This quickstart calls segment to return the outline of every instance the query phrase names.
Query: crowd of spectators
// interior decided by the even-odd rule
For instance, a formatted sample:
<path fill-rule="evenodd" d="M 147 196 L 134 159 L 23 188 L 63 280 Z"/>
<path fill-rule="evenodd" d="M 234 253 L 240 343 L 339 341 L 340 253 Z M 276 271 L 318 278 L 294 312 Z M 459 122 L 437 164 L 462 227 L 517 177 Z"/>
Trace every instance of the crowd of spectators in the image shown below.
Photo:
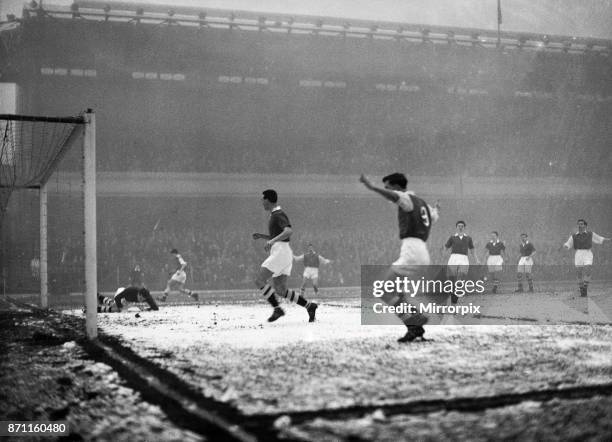
<path fill-rule="evenodd" d="M 200 290 L 253 288 L 253 278 L 266 255 L 263 241 L 252 241 L 252 232 L 267 232 L 267 216 L 256 199 L 234 198 L 145 198 L 113 198 L 104 200 L 104 210 L 99 211 L 97 264 L 100 290 L 109 291 L 128 284 L 132 269 L 137 263 L 143 270 L 145 284 L 152 290 L 163 290 L 170 273 L 175 270 L 175 263 L 169 251 L 176 247 L 188 263 L 188 287 Z M 467 221 L 467 233 L 473 237 L 477 255 L 483 260 L 485 245 L 492 230 L 498 230 L 507 247 L 507 278 L 514 279 L 514 266 L 518 260 L 519 234 L 527 232 L 536 249 L 536 278 L 573 280 L 573 253 L 560 248 L 575 228 L 577 218 L 586 218 L 592 230 L 605 236 L 612 236 L 612 221 L 609 216 L 610 200 L 540 199 L 531 200 L 463 200 L 441 199 L 441 220 L 433 226 L 428 244 L 433 264 L 445 264 L 449 253 L 442 246 L 455 230 L 455 222 L 459 219 Z M 295 232 L 291 242 L 295 255 L 303 254 L 309 241 L 325 257 L 333 260 L 333 264 L 321 268 L 321 286 L 358 286 L 362 264 L 389 266 L 399 255 L 395 209 L 380 197 L 371 198 L 283 198 L 282 203 L 289 215 Z M 51 212 L 48 253 L 51 292 L 79 292 L 83 287 L 83 238 L 78 233 L 81 226 L 78 218 L 70 219 Z M 12 224 L 16 235 L 6 242 L 2 251 L 10 256 L 7 286 L 37 287 L 30 261 L 38 254 L 35 240 L 38 236 L 37 218 L 31 214 Z M 594 245 L 595 279 L 612 277 L 612 247 Z M 301 282 L 302 264 L 295 264 L 290 283 L 295 286 Z"/>
<path fill-rule="evenodd" d="M 100 170 L 192 172 L 329 174 L 354 174 L 366 169 L 379 174 L 398 164 L 427 175 L 467 174 L 473 176 L 580 176 L 605 177 L 612 166 L 612 155 L 608 147 L 610 136 L 609 116 L 612 102 L 599 103 L 516 97 L 507 98 L 417 94 L 397 97 L 372 94 L 352 96 L 323 96 L 314 102 L 301 95 L 290 100 L 280 95 L 279 101 L 263 100 L 261 96 L 225 96 L 206 98 L 211 108 L 201 108 L 197 121 L 184 112 L 192 108 L 188 105 L 171 117 L 153 114 L 137 125 L 118 129 L 112 120 L 100 126 L 113 128 L 100 133 Z M 326 91 L 312 92 L 321 95 Z"/>
<path fill-rule="evenodd" d="M 98 238 L 98 276 L 101 290 L 109 290 L 129 284 L 130 272 L 137 263 L 143 270 L 145 284 L 152 290 L 162 290 L 176 266 L 169 251 L 176 247 L 188 263 L 188 287 L 200 290 L 253 288 L 253 278 L 266 255 L 262 241 L 253 241 L 251 236 L 255 231 L 266 232 L 265 213 L 256 205 L 245 207 L 244 200 L 182 201 L 160 199 L 157 206 L 149 202 L 145 204 L 134 199 L 117 199 L 114 206 L 100 220 Z M 518 247 L 520 233 L 527 232 L 536 249 L 536 274 L 542 278 L 573 280 L 573 253 L 560 248 L 574 228 L 578 216 L 587 217 L 596 232 L 608 236 L 612 233 L 611 221 L 605 218 L 608 206 L 606 201 L 573 202 L 569 201 L 521 200 L 510 201 L 492 200 L 487 202 L 442 200 L 442 218 L 433 228 L 428 244 L 433 264 L 445 265 L 449 253 L 443 246 L 449 236 L 454 233 L 454 223 L 459 218 L 468 221 L 467 231 L 473 238 L 477 255 L 483 261 L 485 246 L 491 230 L 498 230 L 507 247 L 507 278 L 515 279 L 514 268 L 519 256 Z M 399 247 L 394 209 L 379 199 L 335 201 L 296 198 L 285 200 L 295 231 L 292 241 L 293 253 L 298 255 L 304 252 L 309 241 L 325 257 L 333 260 L 333 264 L 321 268 L 321 286 L 357 286 L 360 282 L 361 265 L 388 265 L 398 257 Z M 81 246 L 78 236 L 62 237 L 54 234 L 49 248 L 51 273 L 57 275 L 59 286 L 69 281 L 72 285 L 80 283 L 78 275 L 83 269 Z M 612 277 L 612 248 L 607 244 L 603 246 L 594 246 L 596 278 Z M 290 284 L 296 285 L 301 282 L 302 264 L 295 264 Z M 131 220 L 121 215 L 124 207 L 131 207 L 140 217 Z M 147 207 L 157 207 L 158 213 L 147 215 Z M 215 212 L 216 219 L 207 216 L 206 212 Z"/>

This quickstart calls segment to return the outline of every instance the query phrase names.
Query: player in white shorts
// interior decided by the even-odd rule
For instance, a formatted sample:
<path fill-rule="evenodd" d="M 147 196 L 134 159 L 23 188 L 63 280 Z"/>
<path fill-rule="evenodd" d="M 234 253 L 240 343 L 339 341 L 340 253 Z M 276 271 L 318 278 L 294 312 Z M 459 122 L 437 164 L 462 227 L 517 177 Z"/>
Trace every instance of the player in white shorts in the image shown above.
<path fill-rule="evenodd" d="M 599 235 L 591 231 L 587 231 L 587 222 L 583 219 L 579 219 L 577 223 L 578 227 L 578 232 L 572 234 L 563 246 L 567 249 L 575 248 L 575 254 L 574 260 L 575 264 L 580 295 L 586 298 L 589 283 L 591 278 L 591 273 L 593 261 L 592 244 L 602 244 L 606 241 L 610 241 L 610 239 Z"/>
<path fill-rule="evenodd" d="M 262 263 L 255 282 L 264 297 L 274 308 L 272 315 L 268 318 L 268 322 L 274 322 L 285 314 L 283 309 L 279 305 L 276 294 L 305 308 L 309 317 L 309 322 L 314 322 L 318 305 L 307 300 L 302 296 L 287 288 L 287 279 L 291 273 L 293 261 L 293 253 L 289 244 L 290 238 L 293 233 L 289 219 L 278 203 L 278 196 L 276 191 L 272 189 L 263 190 L 262 204 L 265 210 L 271 213 L 268 225 L 269 234 L 253 233 L 253 240 L 266 239 L 265 249 L 270 254 Z M 272 286 L 267 282 L 272 278 Z"/>
<path fill-rule="evenodd" d="M 187 263 L 179 253 L 177 249 L 172 249 L 170 252 L 173 256 L 176 262 L 176 270 L 171 276 L 163 293 L 161 300 L 162 302 L 166 301 L 168 295 L 170 291 L 175 289 L 181 293 L 188 295 L 197 301 L 198 299 L 198 293 L 185 289 L 186 277 L 186 271 Z"/>
<path fill-rule="evenodd" d="M 523 277 L 527 280 L 530 292 L 534 292 L 532 272 L 533 265 L 534 263 L 533 258 L 536 252 L 535 248 L 532 243 L 528 240 L 528 236 L 525 232 L 520 235 L 521 242 L 519 246 L 520 256 L 518 263 L 517 270 L 518 287 L 515 291 L 515 293 L 519 293 L 523 292 Z"/>
<path fill-rule="evenodd" d="M 452 281 L 464 280 L 467 276 L 469 269 L 469 259 L 468 255 L 471 254 L 476 264 L 480 263 L 474 252 L 474 245 L 471 237 L 465 233 L 465 229 L 466 225 L 465 221 L 460 220 L 456 222 L 456 233 L 450 237 L 445 244 L 445 248 L 451 251 L 447 265 L 447 277 Z M 451 297 L 451 301 L 454 305 L 458 302 L 458 298 L 464 295 L 452 293 Z"/>
<path fill-rule="evenodd" d="M 312 284 L 315 295 L 318 295 L 319 271 L 320 264 L 326 265 L 331 263 L 332 261 L 324 257 L 315 251 L 313 245 L 308 243 L 308 250 L 305 254 L 293 257 L 296 262 L 304 262 L 303 282 L 299 292 L 304 295 L 306 291 L 306 285 L 309 280 Z"/>
<path fill-rule="evenodd" d="M 398 276 L 408 277 L 417 280 L 423 276 L 424 266 L 428 266 L 430 262 L 430 256 L 426 244 L 431 226 L 439 217 L 439 206 L 431 207 L 423 200 L 415 196 L 413 192 L 407 190 L 408 178 L 402 173 L 393 173 L 383 178 L 384 188 L 376 186 L 365 176 L 361 175 L 360 180 L 366 187 L 398 206 L 399 235 L 401 242 L 400 255 L 389 270 L 386 279 L 393 280 Z M 427 317 L 419 313 L 412 314 L 399 312 L 398 317 L 406 326 L 408 330 L 404 336 L 398 339 L 398 342 L 410 342 L 418 338 L 423 338 L 424 330 L 423 325 L 429 321 Z M 405 293 L 387 292 L 380 297 L 387 305 L 398 306 L 407 302 Z"/>
<path fill-rule="evenodd" d="M 492 282 L 493 286 L 492 289 L 492 293 L 496 293 L 499 285 L 499 275 L 503 269 L 503 254 L 505 250 L 505 244 L 499 240 L 499 234 L 496 230 L 491 233 L 491 238 L 485 247 L 487 270 L 489 274 L 489 278 Z"/>

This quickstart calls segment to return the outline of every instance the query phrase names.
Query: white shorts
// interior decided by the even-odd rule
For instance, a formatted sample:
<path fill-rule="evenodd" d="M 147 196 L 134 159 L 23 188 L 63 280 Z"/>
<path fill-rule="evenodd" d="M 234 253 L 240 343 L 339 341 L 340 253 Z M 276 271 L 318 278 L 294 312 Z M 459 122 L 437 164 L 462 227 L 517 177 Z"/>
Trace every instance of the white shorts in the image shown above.
<path fill-rule="evenodd" d="M 319 269 L 315 267 L 305 267 L 303 274 L 303 278 L 306 279 L 314 279 L 318 278 L 319 274 Z"/>
<path fill-rule="evenodd" d="M 448 276 L 467 275 L 469 268 L 469 259 L 467 255 L 461 254 L 456 254 L 454 253 L 450 255 L 447 265 L 448 265 Z"/>
<path fill-rule="evenodd" d="M 273 277 L 284 275 L 290 276 L 293 262 L 293 252 L 288 242 L 279 241 L 274 243 L 271 248 L 269 256 L 260 266 L 272 271 Z"/>
<path fill-rule="evenodd" d="M 172 281 L 182 284 L 184 284 L 186 281 L 186 272 L 183 270 L 178 270 L 172 275 L 171 280 Z"/>
<path fill-rule="evenodd" d="M 391 265 L 396 266 L 419 265 L 430 265 L 430 256 L 424 241 L 418 238 L 409 237 L 401 240 L 400 257 Z"/>
<path fill-rule="evenodd" d="M 575 267 L 589 266 L 593 264 L 593 252 L 589 249 L 578 249 L 575 253 Z"/>
<path fill-rule="evenodd" d="M 519 259 L 517 270 L 518 273 L 531 273 L 533 264 L 533 260 L 532 258 L 527 256 L 524 256 Z"/>
<path fill-rule="evenodd" d="M 498 272 L 502 271 L 503 259 L 501 255 L 489 255 L 487 259 L 487 263 L 488 271 L 492 273 L 494 272 Z"/>

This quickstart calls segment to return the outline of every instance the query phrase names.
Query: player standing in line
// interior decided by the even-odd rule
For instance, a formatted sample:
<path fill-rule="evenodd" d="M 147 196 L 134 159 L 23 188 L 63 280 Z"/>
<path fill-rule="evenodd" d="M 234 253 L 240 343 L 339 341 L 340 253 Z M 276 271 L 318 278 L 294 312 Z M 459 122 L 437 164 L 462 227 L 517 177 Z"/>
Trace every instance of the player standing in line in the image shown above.
<path fill-rule="evenodd" d="M 430 256 L 426 244 L 432 224 L 439 218 L 439 206 L 431 207 L 423 200 L 415 196 L 413 192 L 407 191 L 408 178 L 402 173 L 393 173 L 382 178 L 384 188 L 376 186 L 364 175 L 360 176 L 360 181 L 367 188 L 380 195 L 398 206 L 398 213 L 399 235 L 401 242 L 400 256 L 392 265 L 387 274 L 386 279 L 392 280 L 399 276 L 408 277 L 416 281 L 424 274 L 422 266 L 428 266 L 430 262 Z M 402 343 L 410 342 L 424 335 L 423 325 L 427 323 L 428 318 L 420 313 L 410 314 L 405 313 L 397 315 L 407 328 L 406 334 L 397 341 Z M 398 306 L 407 301 L 405 293 L 385 293 L 381 298 L 387 305 Z"/>
<path fill-rule="evenodd" d="M 146 302 L 149 306 L 149 310 L 159 310 L 158 306 L 148 290 L 143 287 L 130 286 L 126 288 L 122 287 L 118 288 L 114 296 L 112 297 L 108 297 L 98 294 L 98 312 L 120 312 L 124 306 L 123 306 L 122 301 L 129 302 Z"/>
<path fill-rule="evenodd" d="M 486 244 L 485 248 L 487 269 L 489 274 L 489 279 L 491 279 L 493 284 L 492 293 L 496 294 L 499 284 L 499 275 L 503 269 L 503 255 L 505 251 L 505 244 L 499 240 L 499 233 L 496 231 L 491 231 L 491 240 Z"/>
<path fill-rule="evenodd" d="M 198 294 L 184 287 L 186 280 L 186 274 L 185 270 L 187 266 L 187 262 L 182 258 L 177 249 L 173 249 L 169 252 L 173 255 L 177 265 L 177 269 L 171 276 L 163 293 L 161 301 L 165 302 L 170 291 L 175 288 L 180 292 L 188 295 L 196 301 L 198 301 Z"/>
<path fill-rule="evenodd" d="M 587 231 L 587 222 L 583 219 L 577 220 L 578 232 L 572 234 L 563 246 L 567 249 L 575 248 L 575 256 L 574 260 L 577 274 L 577 279 L 581 297 L 587 297 L 587 291 L 591 276 L 592 265 L 593 261 L 592 244 L 602 244 L 606 241 L 610 241 L 610 238 L 603 237 L 591 231 Z"/>
<path fill-rule="evenodd" d="M 319 268 L 320 264 L 330 264 L 332 261 L 324 257 L 316 252 L 311 242 L 308 246 L 308 251 L 302 255 L 293 257 L 296 262 L 304 261 L 303 281 L 300 290 L 300 294 L 305 296 L 307 281 L 311 281 L 315 295 L 315 297 L 318 293 L 318 288 Z"/>
<path fill-rule="evenodd" d="M 528 239 L 528 235 L 525 233 L 520 234 L 521 242 L 519 246 L 520 252 L 520 257 L 517 270 L 518 287 L 515 293 L 523 293 L 523 284 L 522 280 L 524 276 L 528 283 L 530 293 L 534 292 L 532 275 L 533 257 L 536 252 L 535 248 L 532 243 Z"/>
<path fill-rule="evenodd" d="M 268 322 L 274 322 L 285 314 L 283 309 L 279 305 L 276 294 L 305 308 L 309 317 L 309 322 L 314 322 L 318 305 L 307 300 L 302 296 L 287 288 L 287 279 L 290 275 L 293 263 L 293 254 L 289 242 L 293 232 L 288 218 L 278 203 L 278 196 L 276 191 L 272 189 L 263 190 L 262 204 L 265 211 L 271 212 L 268 226 L 269 234 L 256 233 L 252 236 L 254 240 L 263 239 L 267 240 L 265 248 L 270 254 L 262 264 L 255 281 L 257 287 L 274 309 L 272 315 L 268 318 Z M 268 282 L 272 277 L 272 287 Z"/>
<path fill-rule="evenodd" d="M 471 254 L 478 266 L 480 263 L 474 252 L 474 245 L 471 237 L 465 233 L 465 229 L 466 225 L 465 221 L 459 220 L 456 224 L 456 233 L 448 239 L 444 247 L 452 252 L 451 253 L 447 265 L 447 277 L 453 282 L 466 279 L 469 269 L 469 259 L 468 255 Z M 451 299 L 452 304 L 457 304 L 459 296 L 453 293 Z"/>

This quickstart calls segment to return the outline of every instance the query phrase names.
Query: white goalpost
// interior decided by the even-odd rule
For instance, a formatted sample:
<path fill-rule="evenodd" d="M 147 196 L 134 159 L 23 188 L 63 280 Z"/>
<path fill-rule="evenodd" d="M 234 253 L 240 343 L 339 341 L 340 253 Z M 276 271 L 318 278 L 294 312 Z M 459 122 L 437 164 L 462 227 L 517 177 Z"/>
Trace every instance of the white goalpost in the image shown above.
<path fill-rule="evenodd" d="M 81 295 L 86 309 L 86 333 L 91 340 L 97 338 L 97 264 L 96 233 L 96 127 L 94 111 L 89 110 L 76 117 L 49 117 L 0 114 L 0 226 L 2 230 L 2 293 L 17 294 L 33 290 L 24 281 L 33 276 L 39 282 L 40 308 L 49 308 L 49 296 L 62 296 Z M 34 212 L 38 212 L 38 229 L 29 228 Z M 54 224 L 52 235 L 56 235 L 50 245 L 49 224 L 51 211 Z M 39 254 L 28 260 L 35 249 Z M 37 198 L 39 204 L 27 204 Z M 53 247 L 52 260 L 49 251 L 49 247 Z M 68 281 L 72 276 L 76 281 Z"/>

